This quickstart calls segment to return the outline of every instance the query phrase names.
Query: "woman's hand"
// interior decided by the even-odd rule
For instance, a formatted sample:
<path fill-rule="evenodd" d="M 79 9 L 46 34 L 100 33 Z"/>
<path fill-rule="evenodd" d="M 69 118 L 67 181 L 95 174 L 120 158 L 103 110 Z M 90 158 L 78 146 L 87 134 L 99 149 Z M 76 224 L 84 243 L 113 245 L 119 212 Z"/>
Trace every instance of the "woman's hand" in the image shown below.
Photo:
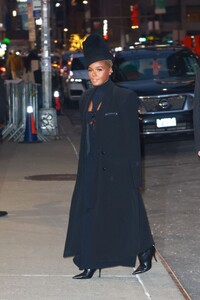
<path fill-rule="evenodd" d="M 200 159 L 200 151 L 198 151 L 197 154 Z"/>

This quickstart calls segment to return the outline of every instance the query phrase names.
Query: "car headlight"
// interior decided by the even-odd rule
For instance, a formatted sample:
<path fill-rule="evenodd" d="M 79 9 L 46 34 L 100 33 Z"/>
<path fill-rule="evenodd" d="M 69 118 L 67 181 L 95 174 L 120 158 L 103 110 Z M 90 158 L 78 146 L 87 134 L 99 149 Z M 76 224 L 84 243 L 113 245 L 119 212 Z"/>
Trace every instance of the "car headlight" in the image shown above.
<path fill-rule="evenodd" d="M 145 107 L 142 101 L 142 98 L 144 97 L 139 97 L 139 105 L 138 110 L 139 114 L 143 114 L 147 112 Z"/>
<path fill-rule="evenodd" d="M 194 94 L 191 94 L 187 95 L 186 102 L 185 100 L 184 110 L 192 110 L 193 108 Z"/>
<path fill-rule="evenodd" d="M 71 78 L 70 77 L 69 82 L 74 83 L 81 83 L 82 81 L 82 79 L 78 78 Z"/>

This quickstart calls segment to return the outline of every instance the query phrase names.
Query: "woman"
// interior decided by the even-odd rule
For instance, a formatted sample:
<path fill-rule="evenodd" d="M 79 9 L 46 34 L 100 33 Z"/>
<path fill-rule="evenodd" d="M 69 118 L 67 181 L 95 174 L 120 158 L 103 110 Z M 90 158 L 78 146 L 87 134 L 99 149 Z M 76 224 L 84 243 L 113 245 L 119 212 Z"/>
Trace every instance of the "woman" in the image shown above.
<path fill-rule="evenodd" d="M 83 50 L 87 65 L 90 79 L 94 87 L 84 93 L 80 103 L 80 109 L 82 120 L 82 131 L 79 160 L 77 179 L 72 199 L 68 229 L 64 253 L 64 257 L 74 256 L 74 262 L 83 272 L 72 278 L 79 279 L 87 279 L 92 277 L 96 270 L 109 267 L 120 266 L 135 266 L 136 256 L 139 256 L 140 266 L 133 274 L 143 273 L 151 268 L 151 262 L 155 252 L 154 244 L 145 210 L 140 194 L 139 188 L 141 184 L 140 147 L 138 116 L 137 112 L 138 102 L 136 94 L 129 90 L 117 87 L 109 78 L 112 72 L 112 56 L 103 40 L 99 35 L 90 35 L 83 44 Z"/>

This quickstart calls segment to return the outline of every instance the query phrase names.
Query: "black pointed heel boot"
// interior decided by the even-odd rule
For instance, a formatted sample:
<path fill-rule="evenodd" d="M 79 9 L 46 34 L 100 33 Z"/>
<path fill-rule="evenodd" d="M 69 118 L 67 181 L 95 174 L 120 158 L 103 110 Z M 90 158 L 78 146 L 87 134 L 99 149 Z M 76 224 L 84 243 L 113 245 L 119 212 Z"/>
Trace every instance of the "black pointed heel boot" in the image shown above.
<path fill-rule="evenodd" d="M 92 278 L 97 269 L 85 269 L 83 272 L 77 275 L 73 276 L 73 279 L 88 279 Z M 101 277 L 101 269 L 99 269 L 99 277 Z"/>
<path fill-rule="evenodd" d="M 135 275 L 140 274 L 146 272 L 151 269 L 152 265 L 152 260 L 153 256 L 154 258 L 157 263 L 157 260 L 155 254 L 156 250 L 154 246 L 153 246 L 149 248 L 149 249 L 142 253 L 138 254 L 138 256 L 140 264 L 138 268 L 131 274 Z"/>

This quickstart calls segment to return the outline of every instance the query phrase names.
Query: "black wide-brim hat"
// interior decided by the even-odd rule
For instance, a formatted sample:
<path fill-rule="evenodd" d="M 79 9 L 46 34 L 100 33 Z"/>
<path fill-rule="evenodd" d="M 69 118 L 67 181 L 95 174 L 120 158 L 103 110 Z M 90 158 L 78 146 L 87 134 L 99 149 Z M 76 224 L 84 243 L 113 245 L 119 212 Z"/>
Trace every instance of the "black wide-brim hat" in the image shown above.
<path fill-rule="evenodd" d="M 83 53 L 86 61 L 87 67 L 93 63 L 97 61 L 106 60 L 112 60 L 113 58 L 112 54 L 110 52 L 108 47 L 106 43 L 101 36 L 100 36 L 96 34 L 91 34 L 91 35 L 87 37 L 87 38 L 83 43 Z"/>

